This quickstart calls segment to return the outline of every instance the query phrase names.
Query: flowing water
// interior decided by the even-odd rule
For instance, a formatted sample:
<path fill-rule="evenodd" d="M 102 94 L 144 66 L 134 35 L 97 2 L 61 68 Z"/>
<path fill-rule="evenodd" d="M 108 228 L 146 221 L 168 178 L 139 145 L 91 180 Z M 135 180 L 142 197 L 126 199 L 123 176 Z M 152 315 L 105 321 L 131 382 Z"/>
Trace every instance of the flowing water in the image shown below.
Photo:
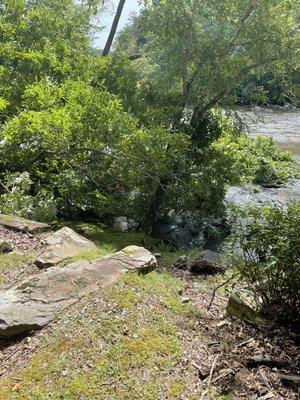
<path fill-rule="evenodd" d="M 254 137 L 259 134 L 271 136 L 278 144 L 281 149 L 290 151 L 293 155 L 300 169 L 300 110 L 286 110 L 282 108 L 264 109 L 256 107 L 251 109 L 239 109 L 238 113 L 247 126 L 248 134 Z M 284 203 L 289 200 L 294 199 L 300 200 L 300 179 L 297 179 L 283 187 L 276 189 L 267 189 L 251 185 L 243 187 L 230 187 L 226 197 L 227 201 L 240 205 L 263 203 Z"/>

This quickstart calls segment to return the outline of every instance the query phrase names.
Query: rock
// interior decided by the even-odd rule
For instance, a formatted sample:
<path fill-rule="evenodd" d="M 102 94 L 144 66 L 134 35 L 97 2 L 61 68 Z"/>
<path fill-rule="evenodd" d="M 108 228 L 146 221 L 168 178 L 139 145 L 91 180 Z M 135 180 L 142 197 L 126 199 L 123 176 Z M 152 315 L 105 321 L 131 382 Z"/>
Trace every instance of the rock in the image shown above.
<path fill-rule="evenodd" d="M 186 255 L 182 256 L 172 265 L 176 268 L 183 270 L 187 270 L 189 267 L 191 263 L 191 261 L 188 256 L 184 256 Z"/>
<path fill-rule="evenodd" d="M 47 268 L 55 265 L 69 258 L 89 250 L 95 251 L 97 248 L 95 244 L 91 241 L 78 234 L 68 227 L 65 227 L 52 234 L 51 234 L 43 240 L 44 248 L 35 261 L 35 264 L 40 268 Z"/>
<path fill-rule="evenodd" d="M 189 297 L 184 297 L 181 299 L 182 303 L 185 303 L 183 304 L 191 302 L 191 298 Z"/>
<path fill-rule="evenodd" d="M 12 251 L 13 251 L 14 247 L 10 242 L 3 240 L 2 242 L 0 239 L 0 253 L 8 253 Z"/>
<path fill-rule="evenodd" d="M 190 235 L 188 231 L 176 225 L 162 222 L 158 222 L 154 225 L 152 233 L 154 237 L 158 238 L 171 245 L 178 249 L 182 250 L 190 247 L 193 239 L 191 235 Z"/>
<path fill-rule="evenodd" d="M 242 320 L 264 324 L 266 322 L 260 315 L 252 300 L 250 300 L 244 295 L 242 299 L 242 293 L 236 294 L 238 293 L 232 293 L 229 299 L 226 310 L 226 315 L 230 317 L 235 317 Z"/>
<path fill-rule="evenodd" d="M 118 216 L 120 217 L 115 217 L 113 221 L 113 228 L 119 231 L 124 232 L 128 232 L 136 228 L 137 227 L 137 223 L 133 220 L 129 218 L 122 216 Z"/>
<path fill-rule="evenodd" d="M 11 338 L 43 327 L 55 318 L 61 312 L 87 294 L 97 291 L 115 281 L 123 274 L 133 271 L 142 272 L 156 267 L 156 260 L 150 252 L 143 248 L 134 246 L 130 246 L 115 254 L 93 261 L 82 261 L 62 267 L 52 267 L 38 275 L 32 276 L 16 286 L 6 291 L 0 291 L 0 338 Z"/>
<path fill-rule="evenodd" d="M 191 263 L 190 269 L 193 274 L 215 274 L 219 273 L 224 272 L 225 268 L 225 261 L 221 254 L 214 252 L 210 250 L 206 250 L 197 258 Z"/>
<path fill-rule="evenodd" d="M 44 231 L 50 229 L 50 226 L 47 224 L 31 220 L 30 220 L 15 216 L 0 214 L 0 225 L 1 225 L 9 229 L 22 232 L 26 232 L 33 233 L 39 231 Z"/>
<path fill-rule="evenodd" d="M 162 254 L 160 253 L 154 253 L 154 255 L 158 260 L 158 258 L 162 258 Z"/>

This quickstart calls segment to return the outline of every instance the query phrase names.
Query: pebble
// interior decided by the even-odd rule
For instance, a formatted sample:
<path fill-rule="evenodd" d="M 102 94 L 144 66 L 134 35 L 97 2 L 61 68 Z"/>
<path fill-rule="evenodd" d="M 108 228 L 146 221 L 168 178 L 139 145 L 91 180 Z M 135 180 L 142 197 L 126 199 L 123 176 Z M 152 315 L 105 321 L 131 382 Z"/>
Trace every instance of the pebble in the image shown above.
<path fill-rule="evenodd" d="M 187 303 L 191 302 L 191 298 L 189 297 L 184 297 L 181 299 L 182 303 Z"/>

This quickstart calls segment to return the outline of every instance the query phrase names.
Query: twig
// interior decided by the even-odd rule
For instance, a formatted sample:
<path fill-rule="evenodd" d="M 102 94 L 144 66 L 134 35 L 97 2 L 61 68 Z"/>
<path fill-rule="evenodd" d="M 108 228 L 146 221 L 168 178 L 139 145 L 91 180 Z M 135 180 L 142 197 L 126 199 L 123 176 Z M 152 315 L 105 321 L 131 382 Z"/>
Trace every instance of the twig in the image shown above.
<path fill-rule="evenodd" d="M 0 185 L 7 193 L 11 193 L 11 192 L 8 188 L 3 182 L 0 178 Z"/>
<path fill-rule="evenodd" d="M 224 282 L 219 285 L 216 287 L 214 289 L 212 293 L 211 299 L 208 305 L 207 309 L 210 310 L 211 307 L 215 298 L 215 297 L 217 290 L 218 290 L 222 287 L 229 283 L 231 280 L 235 278 L 235 275 L 233 275 Z"/>
<path fill-rule="evenodd" d="M 203 400 L 206 395 L 209 391 L 213 375 L 216 365 L 217 362 L 220 356 L 220 354 L 218 354 L 215 358 L 212 364 L 212 365 L 209 376 L 206 390 L 202 393 L 200 400 Z"/>
<path fill-rule="evenodd" d="M 218 382 L 220 380 L 234 373 L 234 370 L 233 370 L 229 368 L 230 369 L 227 369 L 213 380 L 213 382 L 214 384 Z"/>
<path fill-rule="evenodd" d="M 239 347 L 243 347 L 244 345 L 252 343 L 254 340 L 254 338 L 252 338 L 250 339 L 245 341 L 241 343 L 236 346 L 238 348 Z"/>

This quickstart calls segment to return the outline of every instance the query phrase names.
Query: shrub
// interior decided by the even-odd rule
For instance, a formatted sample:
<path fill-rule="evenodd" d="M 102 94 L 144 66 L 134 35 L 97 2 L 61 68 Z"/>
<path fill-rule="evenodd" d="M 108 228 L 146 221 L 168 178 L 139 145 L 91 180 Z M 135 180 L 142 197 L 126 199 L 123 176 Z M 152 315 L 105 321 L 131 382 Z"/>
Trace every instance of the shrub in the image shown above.
<path fill-rule="evenodd" d="M 291 153 L 280 150 L 277 144 L 271 137 L 259 136 L 255 138 L 251 138 L 244 134 L 234 135 L 229 131 L 223 135 L 213 146 L 223 155 L 224 162 L 228 159 L 225 165 L 229 163 L 229 168 L 231 177 L 231 181 L 237 184 L 244 183 L 253 183 L 263 185 L 279 185 L 287 183 L 291 179 L 298 175 L 298 173 Z"/>
<path fill-rule="evenodd" d="M 289 203 L 286 207 L 276 208 L 275 206 L 263 208 L 248 208 L 246 214 L 242 215 L 244 223 L 240 225 L 236 232 L 236 236 L 244 255 L 243 262 L 237 264 L 242 279 L 253 286 L 255 295 L 262 308 L 262 312 L 266 317 L 283 322 L 299 320 L 300 300 L 300 201 Z"/>
<path fill-rule="evenodd" d="M 10 192 L 6 192 L 0 196 L 0 212 L 6 214 L 12 214 L 41 221 L 50 222 L 54 220 L 57 212 L 55 203 L 52 196 L 50 196 L 43 190 L 36 196 L 32 196 L 28 194 L 32 185 L 32 182 L 28 173 L 28 171 L 20 174 L 17 173 L 6 175 L 6 186 Z"/>

